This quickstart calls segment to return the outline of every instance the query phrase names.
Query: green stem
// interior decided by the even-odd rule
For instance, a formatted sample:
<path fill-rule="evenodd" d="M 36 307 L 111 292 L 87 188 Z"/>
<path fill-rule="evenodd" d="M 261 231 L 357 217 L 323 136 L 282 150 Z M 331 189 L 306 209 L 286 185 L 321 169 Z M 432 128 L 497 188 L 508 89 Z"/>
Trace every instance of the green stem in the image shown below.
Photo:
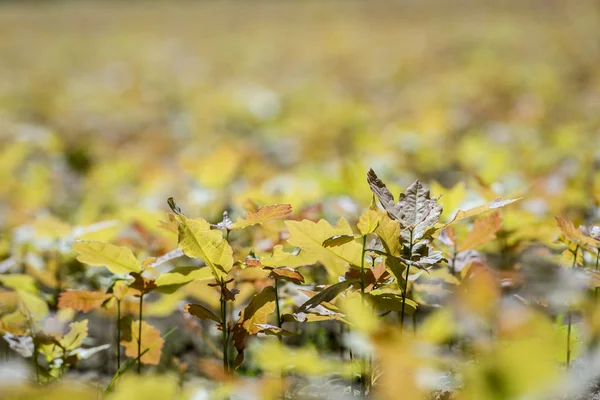
<path fill-rule="evenodd" d="M 121 327 L 120 323 L 121 315 L 121 308 L 120 301 L 121 300 L 117 299 L 117 318 L 116 322 L 117 334 L 116 338 L 117 356 L 117 371 L 119 370 L 121 365 L 121 361 L 120 356 L 121 356 L 120 349 Z"/>
<path fill-rule="evenodd" d="M 405 280 L 404 288 L 402 294 L 402 298 L 401 321 L 401 328 L 402 330 L 404 325 L 405 307 L 407 294 L 410 266 L 411 265 L 407 264 Z M 412 260 L 413 238 L 413 233 L 411 229 L 410 234 L 409 253 L 409 257 L 408 260 Z"/>
<path fill-rule="evenodd" d="M 278 288 L 278 281 L 277 277 L 274 278 L 275 282 L 274 284 L 275 294 L 276 311 L 277 317 L 277 326 L 281 329 L 282 329 L 282 325 L 280 309 L 279 301 Z M 282 342 L 282 336 L 280 333 L 278 336 L 280 343 Z"/>
<path fill-rule="evenodd" d="M 227 307 L 226 303 L 225 292 L 226 286 L 224 282 L 221 282 L 221 295 L 220 299 L 221 305 L 221 322 L 223 345 L 223 365 L 224 373 L 227 374 L 229 373 L 228 358 L 228 343 L 227 320 Z"/>
<path fill-rule="evenodd" d="M 143 294 L 142 292 L 140 296 L 139 307 L 139 320 L 138 341 L 138 358 L 137 373 L 141 375 L 141 359 L 142 353 L 141 355 L 142 335 L 143 311 Z"/>

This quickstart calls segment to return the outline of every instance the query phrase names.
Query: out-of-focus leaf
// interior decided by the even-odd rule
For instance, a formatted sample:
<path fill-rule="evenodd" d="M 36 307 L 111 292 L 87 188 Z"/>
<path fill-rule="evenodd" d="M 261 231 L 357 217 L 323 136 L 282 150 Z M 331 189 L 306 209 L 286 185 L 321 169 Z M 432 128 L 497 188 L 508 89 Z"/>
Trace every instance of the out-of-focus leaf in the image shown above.
<path fill-rule="evenodd" d="M 16 290 L 19 296 L 20 304 L 19 310 L 26 319 L 30 318 L 35 321 L 40 321 L 44 319 L 49 313 L 49 309 L 47 303 L 42 299 L 30 293 L 20 290 Z"/>
<path fill-rule="evenodd" d="M 522 198 L 511 199 L 507 199 L 497 198 L 489 203 L 463 211 L 464 210 L 459 210 L 456 215 L 451 221 L 441 227 L 445 228 L 455 223 L 460 221 L 480 214 L 491 210 L 501 208 L 508 205 L 513 203 L 522 199 Z"/>
<path fill-rule="evenodd" d="M 476 220 L 471 230 L 463 241 L 461 241 L 457 249 L 460 252 L 473 249 L 486 243 L 496 238 L 496 233 L 501 229 L 502 223 L 502 219 L 499 212 L 497 211 L 483 218 Z"/>
<path fill-rule="evenodd" d="M 151 325 L 144 321 L 142 323 L 141 346 L 142 352 L 149 348 L 141 358 L 142 364 L 158 365 L 162 352 L 162 348 L 164 344 L 164 339 L 160 336 L 160 331 Z M 138 354 L 139 327 L 141 322 L 136 321 L 131 324 L 131 341 L 121 341 L 121 343 L 125 348 L 125 354 L 131 358 L 137 358 Z"/>
<path fill-rule="evenodd" d="M 94 309 L 101 307 L 106 300 L 113 296 L 99 292 L 95 292 L 84 290 L 70 290 L 60 294 L 58 302 L 58 308 L 69 308 L 84 312 L 88 312 Z"/>
<path fill-rule="evenodd" d="M 131 272 L 141 272 L 142 266 L 133 254 L 129 248 L 118 246 L 108 243 L 93 241 L 78 241 L 72 246 L 73 251 L 79 253 L 77 260 L 83 263 L 94 266 L 106 266 L 112 273 L 119 274 L 123 274 Z"/>
<path fill-rule="evenodd" d="M 34 294 L 38 294 L 38 290 L 36 284 L 35 279 L 31 276 L 23 274 L 7 274 L 5 275 L 0 275 L 0 284 L 5 287 L 17 290 L 20 290 Z"/>
<path fill-rule="evenodd" d="M 8 343 L 10 348 L 15 351 L 23 357 L 27 358 L 32 356 L 34 350 L 34 346 L 33 339 L 29 336 L 22 336 L 14 335 L 10 333 L 6 333 L 3 337 L 6 342 Z"/>
<path fill-rule="evenodd" d="M 587 246 L 594 248 L 600 247 L 600 241 L 593 238 L 589 236 L 586 236 L 582 230 L 578 228 L 575 228 L 574 224 L 570 221 L 568 221 L 561 217 L 557 216 L 556 218 L 557 224 L 562 233 L 567 237 L 578 245 Z"/>
<path fill-rule="evenodd" d="M 276 204 L 274 205 L 264 206 L 260 208 L 255 212 L 248 211 L 244 218 L 238 218 L 237 222 L 232 225 L 230 229 L 239 229 L 265 222 L 266 221 L 284 218 L 293 212 L 290 204 Z"/>
<path fill-rule="evenodd" d="M 179 392 L 179 388 L 177 380 L 167 375 L 160 377 L 158 380 L 156 376 L 125 375 L 116 386 L 114 391 L 107 395 L 107 400 L 125 400 L 138 399 L 157 400 L 176 399 L 180 398 Z M 144 359 L 145 354 L 142 359 Z"/>
<path fill-rule="evenodd" d="M 205 307 L 199 304 L 186 304 L 184 310 L 186 312 L 202 320 L 206 320 L 209 319 L 221 324 L 221 319 L 211 311 Z"/>
<path fill-rule="evenodd" d="M 69 325 L 70 329 L 62 338 L 58 340 L 60 344 L 66 351 L 70 351 L 75 349 L 81 347 L 83 341 L 88 335 L 88 320 L 82 320 L 84 321 L 74 322 Z"/>
<path fill-rule="evenodd" d="M 89 348 L 85 348 L 87 349 L 79 348 L 74 350 L 69 354 L 76 356 L 78 360 L 88 359 L 94 355 L 99 352 L 110 348 L 112 346 L 109 344 L 105 344 L 100 346 Z"/>

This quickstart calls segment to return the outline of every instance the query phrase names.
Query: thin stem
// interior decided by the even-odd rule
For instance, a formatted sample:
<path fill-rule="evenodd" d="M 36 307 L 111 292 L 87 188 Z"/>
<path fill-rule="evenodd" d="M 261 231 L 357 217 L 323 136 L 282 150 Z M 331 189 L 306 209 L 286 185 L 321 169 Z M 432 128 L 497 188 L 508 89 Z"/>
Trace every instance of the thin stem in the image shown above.
<path fill-rule="evenodd" d="M 141 354 L 142 334 L 143 312 L 143 294 L 142 292 L 140 296 L 139 307 L 139 320 L 138 341 L 138 358 L 137 373 L 141 375 Z"/>
<path fill-rule="evenodd" d="M 29 310 L 27 306 L 24 307 L 27 313 L 27 322 L 29 326 L 30 336 L 32 339 L 34 346 L 33 355 L 33 359 L 35 367 L 36 373 L 36 379 L 38 386 L 40 383 L 40 368 L 38 358 L 39 351 L 38 347 L 36 343 L 35 332 L 33 319 Z"/>
<path fill-rule="evenodd" d="M 457 255 L 457 245 L 456 241 L 454 241 L 453 246 L 453 254 L 452 259 L 451 272 L 453 276 L 456 274 L 455 264 Z"/>
<path fill-rule="evenodd" d="M 117 372 L 120 368 L 121 364 L 121 358 L 120 360 L 121 352 L 120 348 L 121 328 L 120 322 L 121 316 L 121 306 L 120 301 L 121 300 L 117 299 L 117 315 L 116 326 L 117 334 L 116 338 L 117 356 Z"/>
<path fill-rule="evenodd" d="M 571 350 L 570 346 L 571 338 L 571 334 L 572 314 L 570 308 L 567 315 L 568 321 L 567 342 L 567 349 L 566 360 L 567 368 L 570 364 Z"/>
<path fill-rule="evenodd" d="M 277 277 L 274 278 L 275 282 L 274 284 L 275 294 L 276 311 L 277 319 L 277 325 L 281 330 L 282 328 L 282 324 L 281 317 L 279 300 L 278 289 L 278 281 Z M 278 336 L 280 343 L 282 342 L 282 336 L 280 333 Z"/>
<path fill-rule="evenodd" d="M 404 324 L 405 308 L 407 293 L 410 268 L 410 264 L 407 264 L 405 280 L 404 288 L 402 294 L 402 298 L 401 321 L 401 329 L 403 329 Z M 410 234 L 409 253 L 409 257 L 408 260 L 412 260 L 413 238 L 413 233 L 411 229 Z"/>
<path fill-rule="evenodd" d="M 364 303 L 365 285 L 365 276 L 364 263 L 366 248 L 366 242 L 367 236 L 363 235 L 362 247 L 361 260 L 361 292 L 363 301 Z"/>
<path fill-rule="evenodd" d="M 229 373 L 228 358 L 228 343 L 227 320 L 227 307 L 226 303 L 225 292 L 226 286 L 224 282 L 221 282 L 221 295 L 220 299 L 221 305 L 221 322 L 223 345 L 223 365 L 224 373 L 227 374 Z"/>

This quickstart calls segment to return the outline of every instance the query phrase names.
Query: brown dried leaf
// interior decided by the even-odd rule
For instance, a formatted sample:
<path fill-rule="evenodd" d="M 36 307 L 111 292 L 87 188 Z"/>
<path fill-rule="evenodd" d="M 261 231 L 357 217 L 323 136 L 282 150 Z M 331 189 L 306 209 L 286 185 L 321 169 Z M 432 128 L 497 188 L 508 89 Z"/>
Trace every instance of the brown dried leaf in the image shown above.
<path fill-rule="evenodd" d="M 271 271 L 271 276 L 276 279 L 282 280 L 286 280 L 292 282 L 296 284 L 301 284 L 305 281 L 303 276 L 297 271 L 291 268 L 283 267 L 279 268 L 276 268 Z"/>

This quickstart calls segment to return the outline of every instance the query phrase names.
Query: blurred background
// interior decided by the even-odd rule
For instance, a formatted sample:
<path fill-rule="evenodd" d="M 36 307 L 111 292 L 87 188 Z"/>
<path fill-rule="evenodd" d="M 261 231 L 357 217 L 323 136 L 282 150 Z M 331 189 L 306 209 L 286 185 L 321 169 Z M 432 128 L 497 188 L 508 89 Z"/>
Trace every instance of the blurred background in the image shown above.
<path fill-rule="evenodd" d="M 366 207 L 370 198 L 364 175 L 370 165 L 403 188 L 416 177 L 451 187 L 460 180 L 492 188 L 499 194 L 529 193 L 529 207 L 541 214 L 570 209 L 578 219 L 586 217 L 576 207 L 599 195 L 593 172 L 598 166 L 600 111 L 600 4 L 582 1 L 471 2 L 157 2 L 1 2 L 0 11 L 0 225 L 15 227 L 43 210 L 75 224 L 93 223 L 131 206 L 164 215 L 167 197 L 174 196 L 195 214 L 217 219 L 222 211 L 250 198 L 259 204 L 288 201 L 297 209 L 324 199 L 347 197 Z M 353 213 L 352 201 L 336 201 L 337 213 Z M 562 194 L 559 210 L 549 201 L 552 195 Z"/>

